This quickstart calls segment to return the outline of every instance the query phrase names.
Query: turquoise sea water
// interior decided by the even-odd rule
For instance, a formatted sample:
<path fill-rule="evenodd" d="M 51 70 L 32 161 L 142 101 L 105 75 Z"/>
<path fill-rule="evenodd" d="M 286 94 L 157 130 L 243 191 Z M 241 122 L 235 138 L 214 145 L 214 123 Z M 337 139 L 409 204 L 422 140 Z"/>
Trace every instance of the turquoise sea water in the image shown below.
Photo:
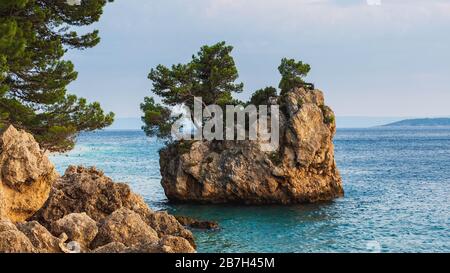
<path fill-rule="evenodd" d="M 51 156 L 61 174 L 69 164 L 95 165 L 116 181 L 126 182 L 147 201 L 154 210 L 168 210 L 172 213 L 191 216 L 202 219 L 218 221 L 222 229 L 216 231 L 194 231 L 200 252 L 365 252 L 375 250 L 386 252 L 450 252 L 450 129 L 378 129 L 339 129 L 335 139 L 337 163 L 342 175 L 346 193 L 345 197 L 332 202 L 312 205 L 247 207 L 242 206 L 172 205 L 167 202 L 160 181 L 158 149 L 162 147 L 161 143 L 147 138 L 140 131 L 106 131 L 81 135 L 75 150 L 68 154 Z"/>

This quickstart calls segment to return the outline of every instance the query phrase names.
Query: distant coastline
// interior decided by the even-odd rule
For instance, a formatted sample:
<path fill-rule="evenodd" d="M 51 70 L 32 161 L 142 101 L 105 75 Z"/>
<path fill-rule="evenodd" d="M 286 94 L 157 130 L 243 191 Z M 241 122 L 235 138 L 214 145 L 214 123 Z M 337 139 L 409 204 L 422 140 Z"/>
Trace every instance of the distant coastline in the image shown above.
<path fill-rule="evenodd" d="M 412 118 L 390 117 L 379 117 L 337 116 L 337 126 L 339 129 L 354 128 L 364 128 L 407 127 L 450 127 L 450 118 Z M 117 118 L 113 125 L 105 129 L 108 131 L 140 131 L 143 124 L 140 117 L 130 117 L 126 118 Z"/>
<path fill-rule="evenodd" d="M 402 120 L 410 117 L 380 117 L 358 116 L 337 116 L 336 119 L 337 127 L 341 129 L 348 128 L 371 128 L 376 126 L 380 126 L 394 122 Z M 143 125 L 142 121 L 140 117 L 117 117 L 115 121 L 112 126 L 105 129 L 109 131 L 112 130 L 142 130 L 141 128 Z"/>
<path fill-rule="evenodd" d="M 450 127 L 450 118 L 423 118 L 419 119 L 408 119 L 395 122 L 384 125 L 382 126 L 385 127 Z"/>

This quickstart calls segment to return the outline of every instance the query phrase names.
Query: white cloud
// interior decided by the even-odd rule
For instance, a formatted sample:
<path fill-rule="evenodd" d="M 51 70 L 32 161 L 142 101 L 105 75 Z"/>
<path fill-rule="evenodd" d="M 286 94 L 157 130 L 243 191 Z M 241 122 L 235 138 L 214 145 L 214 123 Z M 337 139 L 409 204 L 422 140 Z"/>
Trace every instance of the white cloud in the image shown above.
<path fill-rule="evenodd" d="M 398 0 L 384 1 L 376 9 L 366 3 L 375 3 L 382 2 L 379 0 L 368 0 L 352 1 L 348 2 L 335 0 L 219 0 L 207 1 L 203 0 L 201 1 L 205 6 L 204 10 L 204 15 L 210 18 L 220 19 L 240 19 L 245 18 L 267 23 L 277 23 L 293 25 L 316 24 L 326 25 L 335 24 L 351 24 L 372 22 L 375 21 L 383 25 L 402 26 L 413 24 L 432 18 L 436 20 L 442 19 L 449 20 L 450 8 L 450 1 L 434 0 Z"/>

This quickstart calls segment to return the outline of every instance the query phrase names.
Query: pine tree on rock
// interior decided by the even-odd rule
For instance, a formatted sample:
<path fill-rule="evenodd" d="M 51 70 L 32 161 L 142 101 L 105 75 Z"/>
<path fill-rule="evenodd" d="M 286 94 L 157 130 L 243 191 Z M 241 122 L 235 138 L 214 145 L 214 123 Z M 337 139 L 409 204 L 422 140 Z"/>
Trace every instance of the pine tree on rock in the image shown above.
<path fill-rule="evenodd" d="M 171 116 L 171 107 L 178 106 L 187 106 L 193 114 L 194 108 L 194 97 L 201 97 L 204 105 L 216 104 L 223 107 L 227 105 L 236 105 L 242 103 L 233 97 L 233 93 L 240 93 L 243 89 L 243 84 L 235 82 L 239 76 L 234 60 L 231 54 L 233 47 L 228 45 L 224 42 L 220 42 L 210 46 L 204 45 L 197 54 L 192 56 L 192 60 L 186 64 L 179 64 L 173 65 L 169 68 L 163 65 L 159 65 L 150 71 L 148 78 L 153 82 L 153 87 L 152 92 L 162 98 L 162 104 L 156 103 L 153 98 L 147 97 L 141 105 L 141 109 L 144 113 L 142 119 L 145 125 L 143 129 L 148 136 L 156 136 L 161 138 L 170 140 L 171 136 L 171 126 L 178 118 Z"/>

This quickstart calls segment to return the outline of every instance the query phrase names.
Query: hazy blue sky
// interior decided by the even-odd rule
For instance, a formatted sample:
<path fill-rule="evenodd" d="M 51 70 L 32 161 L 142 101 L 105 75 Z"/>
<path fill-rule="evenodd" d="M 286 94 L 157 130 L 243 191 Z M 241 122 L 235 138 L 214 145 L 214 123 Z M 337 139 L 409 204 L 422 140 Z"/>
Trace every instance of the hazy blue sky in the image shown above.
<path fill-rule="evenodd" d="M 151 83 L 146 77 L 150 69 L 160 63 L 167 65 L 189 61 L 191 55 L 203 44 L 210 44 L 224 40 L 236 47 L 233 54 L 240 73 L 240 79 L 245 85 L 245 91 L 239 98 L 246 98 L 256 89 L 270 85 L 277 85 L 279 81 L 277 67 L 282 57 L 291 57 L 311 63 L 312 71 L 308 79 L 325 92 L 327 102 L 335 111 L 338 116 L 410 117 L 423 116 L 450 116 L 450 0 L 383 0 L 380 6 L 369 6 L 366 0 L 124 0 L 116 0 L 108 6 L 100 22 L 93 27 L 100 29 L 102 41 L 96 48 L 83 51 L 72 51 L 66 56 L 74 62 L 79 73 L 79 79 L 69 87 L 69 91 L 100 102 L 106 110 L 115 112 L 118 117 L 137 117 L 141 115 L 139 105 L 144 96 L 150 95 Z"/>

